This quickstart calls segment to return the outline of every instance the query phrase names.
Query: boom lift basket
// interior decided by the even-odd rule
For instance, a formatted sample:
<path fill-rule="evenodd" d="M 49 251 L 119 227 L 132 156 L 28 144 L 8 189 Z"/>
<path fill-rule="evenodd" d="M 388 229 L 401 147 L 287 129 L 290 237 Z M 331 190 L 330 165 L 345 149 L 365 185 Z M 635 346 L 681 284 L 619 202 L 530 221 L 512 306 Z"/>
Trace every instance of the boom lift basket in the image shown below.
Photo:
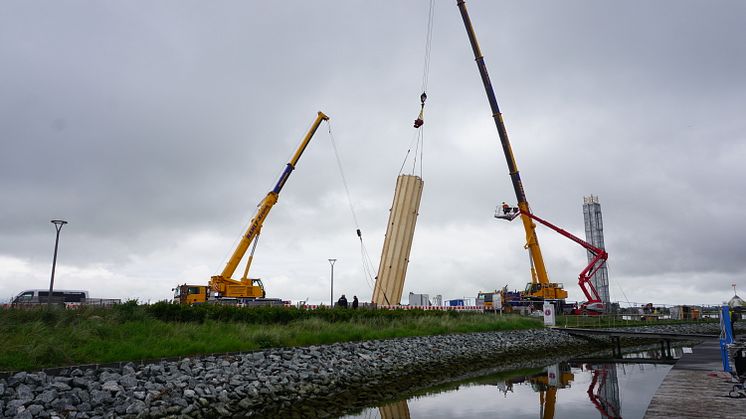
<path fill-rule="evenodd" d="M 494 217 L 498 219 L 503 219 L 511 221 L 520 215 L 520 210 L 518 207 L 514 207 L 506 206 L 504 203 L 503 205 L 496 207 Z"/>

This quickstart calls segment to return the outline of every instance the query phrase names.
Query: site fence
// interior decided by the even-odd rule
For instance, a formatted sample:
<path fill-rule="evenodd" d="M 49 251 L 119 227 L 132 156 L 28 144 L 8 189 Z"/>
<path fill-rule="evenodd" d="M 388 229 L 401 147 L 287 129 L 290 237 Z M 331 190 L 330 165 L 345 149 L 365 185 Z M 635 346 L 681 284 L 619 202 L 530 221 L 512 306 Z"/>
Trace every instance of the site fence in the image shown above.
<path fill-rule="evenodd" d="M 379 305 L 378 308 L 385 309 L 392 309 L 415 310 L 427 310 L 450 311 L 483 311 L 485 307 L 481 306 L 405 306 L 383 305 Z"/>
<path fill-rule="evenodd" d="M 484 310 L 484 306 L 436 306 L 432 305 L 428 306 L 393 305 L 378 305 L 366 303 L 361 303 L 359 308 L 397 310 L 414 310 L 437 311 L 462 311 L 479 312 Z M 304 308 L 309 310 L 313 310 L 323 308 L 330 308 L 326 305 L 313 305 L 308 304 L 304 305 L 299 305 L 299 308 Z"/>

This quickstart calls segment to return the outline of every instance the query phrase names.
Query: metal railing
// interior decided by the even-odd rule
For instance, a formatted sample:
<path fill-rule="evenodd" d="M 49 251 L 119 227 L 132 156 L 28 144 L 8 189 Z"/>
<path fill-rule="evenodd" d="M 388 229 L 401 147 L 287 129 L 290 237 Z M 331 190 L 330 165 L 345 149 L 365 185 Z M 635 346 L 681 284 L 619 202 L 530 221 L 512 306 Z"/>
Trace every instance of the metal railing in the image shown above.
<path fill-rule="evenodd" d="M 690 320 L 680 320 L 657 314 L 615 314 L 611 315 L 557 315 L 555 325 L 562 327 L 581 327 L 592 328 L 615 327 L 644 325 L 667 324 L 696 323 L 714 323 L 717 319 L 701 318 Z"/>

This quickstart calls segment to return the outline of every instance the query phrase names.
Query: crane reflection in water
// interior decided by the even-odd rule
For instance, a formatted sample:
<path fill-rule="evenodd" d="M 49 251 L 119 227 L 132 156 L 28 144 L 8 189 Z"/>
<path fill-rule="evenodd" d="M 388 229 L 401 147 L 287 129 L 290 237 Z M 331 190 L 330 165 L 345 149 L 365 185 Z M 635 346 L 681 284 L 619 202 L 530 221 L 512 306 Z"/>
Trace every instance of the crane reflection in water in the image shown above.
<path fill-rule="evenodd" d="M 642 417 L 656 389 L 671 367 L 672 360 L 666 358 L 658 351 L 625 355 L 625 359 L 577 359 L 550 365 L 539 369 L 533 369 L 512 373 L 496 373 L 456 381 L 431 388 L 418 390 L 410 394 L 408 399 L 388 402 L 344 418 L 457 418 L 488 417 L 557 419 L 568 418 L 578 419 L 593 418 L 609 419 Z M 681 349 L 675 348 L 676 357 L 680 357 Z"/>
<path fill-rule="evenodd" d="M 555 417 L 555 408 L 559 390 L 570 388 L 575 377 L 572 369 L 578 369 L 593 376 L 587 391 L 589 402 L 597 409 L 601 417 L 613 419 L 621 418 L 619 398 L 619 389 L 616 366 L 612 364 L 584 364 L 576 365 L 565 362 L 548 366 L 541 371 L 534 374 L 515 377 L 483 384 L 494 386 L 506 397 L 514 391 L 514 386 L 529 386 L 538 394 L 539 418 L 550 419 Z M 382 405 L 375 409 L 370 409 L 361 416 L 368 418 L 395 419 L 408 419 L 412 417 L 408 400 L 401 400 Z M 416 411 L 414 417 L 418 416 Z"/>

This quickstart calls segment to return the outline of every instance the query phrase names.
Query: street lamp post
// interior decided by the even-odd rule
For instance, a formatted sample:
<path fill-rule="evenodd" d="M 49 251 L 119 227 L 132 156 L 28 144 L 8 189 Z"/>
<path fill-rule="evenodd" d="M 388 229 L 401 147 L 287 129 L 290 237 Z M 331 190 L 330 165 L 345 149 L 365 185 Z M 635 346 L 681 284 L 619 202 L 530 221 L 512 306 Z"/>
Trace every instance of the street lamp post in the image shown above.
<path fill-rule="evenodd" d="M 63 225 L 67 224 L 67 221 L 55 219 L 50 221 L 55 225 L 56 231 L 56 236 L 54 252 L 50 283 L 49 291 L 48 296 L 48 307 L 51 307 L 55 272 L 57 256 L 60 232 Z"/>
<path fill-rule="evenodd" d="M 334 270 L 334 263 L 335 263 L 337 259 L 333 259 L 331 258 L 327 260 L 330 262 L 331 268 L 331 276 L 330 297 L 330 307 L 333 308 L 334 306 L 333 286 Z"/>

